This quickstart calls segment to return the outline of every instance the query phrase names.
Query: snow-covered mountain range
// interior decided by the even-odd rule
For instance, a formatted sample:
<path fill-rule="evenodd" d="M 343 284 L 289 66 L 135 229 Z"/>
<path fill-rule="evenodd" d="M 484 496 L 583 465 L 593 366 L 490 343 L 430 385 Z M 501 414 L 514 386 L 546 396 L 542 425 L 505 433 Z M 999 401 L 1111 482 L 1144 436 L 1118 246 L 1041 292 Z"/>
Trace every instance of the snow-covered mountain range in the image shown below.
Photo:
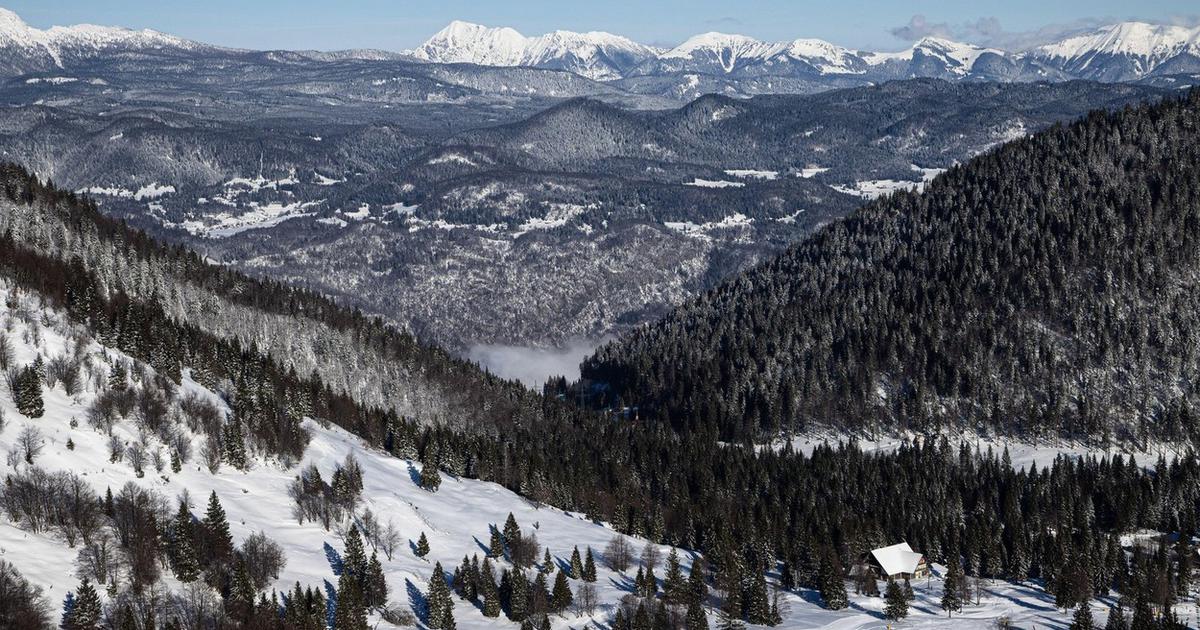
<path fill-rule="evenodd" d="M 90 25 L 56 26 L 44 30 L 29 26 L 14 12 L 0 7 L 0 67 L 11 73 L 41 71 L 63 67 L 71 62 L 101 55 L 145 51 L 164 51 L 197 52 L 218 48 L 151 30 L 134 30 L 118 27 Z"/>
<path fill-rule="evenodd" d="M 711 32 L 692 37 L 672 49 L 660 49 L 607 33 L 558 31 L 538 37 L 527 37 L 511 28 L 495 28 L 455 21 L 410 53 L 422 61 L 500 66 L 525 66 L 568 70 L 595 79 L 604 80 L 686 73 L 743 76 L 856 76 L 871 80 L 917 77 L 965 78 L 995 80 L 1024 80 L 1085 78 L 1123 81 L 1163 74 L 1193 72 L 1200 68 L 1200 29 L 1128 21 L 1081 33 L 1028 51 L 1007 51 L 933 37 L 923 38 L 904 51 L 890 52 L 855 50 L 817 39 L 770 42 L 741 35 Z"/>

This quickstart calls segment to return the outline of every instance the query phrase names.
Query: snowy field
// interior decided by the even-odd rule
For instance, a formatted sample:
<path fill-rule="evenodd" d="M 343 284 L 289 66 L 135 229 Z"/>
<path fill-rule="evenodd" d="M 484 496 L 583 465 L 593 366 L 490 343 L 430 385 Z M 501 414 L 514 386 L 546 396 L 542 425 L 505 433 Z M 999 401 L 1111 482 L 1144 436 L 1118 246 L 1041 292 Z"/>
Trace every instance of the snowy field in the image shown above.
<path fill-rule="evenodd" d="M 631 572 L 615 573 L 604 565 L 601 551 L 615 534 L 610 528 L 577 515 L 533 503 L 497 485 L 444 475 L 440 489 L 433 494 L 417 486 L 421 465 L 372 450 L 343 430 L 306 421 L 313 438 L 300 465 L 315 464 L 327 480 L 348 454 L 358 458 L 364 474 L 363 507 L 397 526 L 405 542 L 390 561 L 381 556 L 392 605 L 419 609 L 435 561 L 451 572 L 465 555 L 486 554 L 490 526 L 501 526 L 511 511 L 525 533 L 534 533 L 560 564 L 568 560 L 574 546 L 597 553 L 599 599 L 603 604 L 591 617 L 571 612 L 553 618 L 554 628 L 607 628 L 616 602 L 633 588 Z M 147 465 L 145 477 L 139 479 L 128 462 L 110 463 L 107 435 L 88 426 L 84 412 L 96 393 L 90 383 L 72 397 L 60 387 L 44 392 L 45 416 L 32 421 L 17 413 L 7 386 L 0 385 L 0 406 L 7 424 L 0 434 L 0 452 L 10 452 L 22 428 L 29 424 L 42 432 L 45 445 L 34 464 L 47 470 L 71 470 L 89 480 L 98 493 L 132 482 L 155 491 L 172 502 L 186 493 L 199 514 L 210 491 L 216 491 L 227 513 L 236 543 L 262 530 L 284 548 L 288 562 L 273 587 L 282 590 L 296 583 L 332 588 L 336 581 L 325 547 L 343 550 L 342 536 L 313 523 L 297 524 L 286 487 L 298 471 L 257 457 L 245 473 L 226 466 L 213 475 L 194 458 L 177 474 Z M 938 577 L 913 584 L 917 596 L 910 617 L 896 627 L 991 628 L 998 617 L 1007 616 L 1019 628 L 1064 628 L 1068 618 L 1040 588 L 999 582 L 985 585 L 978 605 L 972 604 L 950 620 L 940 611 L 941 581 Z M 78 551 L 51 534 L 30 534 L 0 516 L 0 557 L 15 564 L 28 579 L 44 588 L 48 600 L 56 607 L 77 583 L 74 564 Z M 11 294 L 0 284 L 0 325 L 13 345 L 16 366 L 31 363 L 39 353 L 48 360 L 71 349 L 72 330 L 61 314 L 40 310 L 28 295 L 22 305 L 32 317 L 17 318 L 4 303 Z M 814 592 L 802 590 L 784 595 L 785 628 L 885 628 L 882 599 L 852 595 L 850 608 L 836 612 L 824 610 Z M 458 628 L 517 627 L 504 619 L 487 619 L 474 604 L 455 598 Z M 89 341 L 84 350 L 101 370 L 124 356 Z M 113 432 L 131 443 L 139 437 L 132 419 L 117 424 Z M 427 559 L 417 557 L 411 547 L 423 532 L 432 547 Z M 185 377 L 181 390 L 219 400 L 217 396 Z M 18 456 L 0 464 L 0 474 L 6 475 L 27 465 Z M 177 587 L 168 570 L 163 580 Z M 1097 618 L 1102 620 L 1104 607 L 1097 604 Z M 683 553 L 685 568 L 693 556 Z M 632 540 L 636 551 L 645 541 Z M 193 436 L 197 453 L 201 437 Z M 151 450 L 159 444 L 150 436 Z"/>

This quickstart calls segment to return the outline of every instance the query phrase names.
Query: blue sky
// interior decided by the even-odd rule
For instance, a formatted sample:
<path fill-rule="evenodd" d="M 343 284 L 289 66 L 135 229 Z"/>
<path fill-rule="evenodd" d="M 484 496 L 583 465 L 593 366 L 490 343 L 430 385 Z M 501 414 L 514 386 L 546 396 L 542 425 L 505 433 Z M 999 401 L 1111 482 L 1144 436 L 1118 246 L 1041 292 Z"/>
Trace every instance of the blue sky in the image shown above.
<path fill-rule="evenodd" d="M 820 38 L 851 47 L 893 50 L 905 47 L 907 40 L 923 34 L 950 36 L 976 43 L 1013 47 L 1066 29 L 1123 19 L 1196 24 L 1200 6 L 1193 0 L 1019 0 L 885 2 L 881 0 L 667 0 L 663 1 L 597 0 L 586 2 L 559 0 L 191 0 L 0 0 L 1 5 L 16 12 L 36 27 L 84 22 L 154 29 L 212 43 L 247 48 L 327 49 L 370 48 L 397 50 L 413 47 L 453 19 L 514 27 L 529 36 L 556 29 L 610 31 L 647 43 L 672 45 L 695 33 L 714 31 L 740 33 L 764 39 Z"/>

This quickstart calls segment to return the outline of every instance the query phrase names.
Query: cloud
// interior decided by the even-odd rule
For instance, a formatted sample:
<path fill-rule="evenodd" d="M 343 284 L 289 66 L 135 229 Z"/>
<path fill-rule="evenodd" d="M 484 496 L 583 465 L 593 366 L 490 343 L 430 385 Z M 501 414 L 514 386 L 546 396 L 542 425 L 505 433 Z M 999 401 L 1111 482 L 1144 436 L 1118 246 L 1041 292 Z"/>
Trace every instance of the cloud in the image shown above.
<path fill-rule="evenodd" d="M 598 346 L 612 339 L 610 336 L 597 340 L 578 339 L 558 348 L 534 348 L 530 347 L 480 344 L 470 348 L 467 358 L 478 363 L 493 373 L 504 378 L 520 381 L 528 387 L 537 390 L 552 376 L 565 376 L 571 382 L 580 377 L 580 364 L 584 358 L 593 353 Z"/>
<path fill-rule="evenodd" d="M 1081 18 L 1070 22 L 1049 24 L 1036 29 L 1025 31 L 1009 31 L 1005 29 L 999 19 L 993 16 L 982 17 L 977 20 L 954 24 L 943 22 L 931 22 L 922 14 L 913 15 L 906 24 L 889 29 L 890 34 L 906 42 L 912 42 L 925 37 L 939 37 L 1012 51 L 1019 51 L 1056 41 L 1110 24 L 1134 18 L 1098 17 Z M 1145 21 L 1191 27 L 1200 24 L 1200 15 L 1178 15 L 1163 19 Z"/>
<path fill-rule="evenodd" d="M 907 24 L 889 30 L 896 37 L 902 40 L 912 42 L 929 36 L 942 37 L 952 36 L 950 26 L 946 23 L 930 23 L 924 15 L 918 14 L 912 17 Z"/>

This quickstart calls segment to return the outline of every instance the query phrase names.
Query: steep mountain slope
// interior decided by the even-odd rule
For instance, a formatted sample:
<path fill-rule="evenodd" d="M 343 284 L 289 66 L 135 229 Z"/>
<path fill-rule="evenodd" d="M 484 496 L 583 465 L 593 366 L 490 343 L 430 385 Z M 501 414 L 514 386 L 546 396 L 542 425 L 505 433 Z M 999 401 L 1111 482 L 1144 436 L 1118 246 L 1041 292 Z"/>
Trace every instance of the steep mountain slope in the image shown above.
<path fill-rule="evenodd" d="M 970 427 L 1029 436 L 1069 436 L 1101 441 L 1196 440 L 1200 435 L 1195 413 L 1200 362 L 1195 282 L 1199 253 L 1200 190 L 1193 175 L 1200 170 L 1200 91 L 1181 99 L 1100 115 L 1008 144 L 938 177 L 920 194 L 903 192 L 870 204 L 773 260 L 684 305 L 663 320 L 599 350 L 584 366 L 583 378 L 610 389 L 604 399 L 639 406 L 641 414 L 669 421 L 678 428 L 716 427 L 724 437 L 741 439 L 779 430 L 830 425 L 854 429 L 917 430 Z"/>

